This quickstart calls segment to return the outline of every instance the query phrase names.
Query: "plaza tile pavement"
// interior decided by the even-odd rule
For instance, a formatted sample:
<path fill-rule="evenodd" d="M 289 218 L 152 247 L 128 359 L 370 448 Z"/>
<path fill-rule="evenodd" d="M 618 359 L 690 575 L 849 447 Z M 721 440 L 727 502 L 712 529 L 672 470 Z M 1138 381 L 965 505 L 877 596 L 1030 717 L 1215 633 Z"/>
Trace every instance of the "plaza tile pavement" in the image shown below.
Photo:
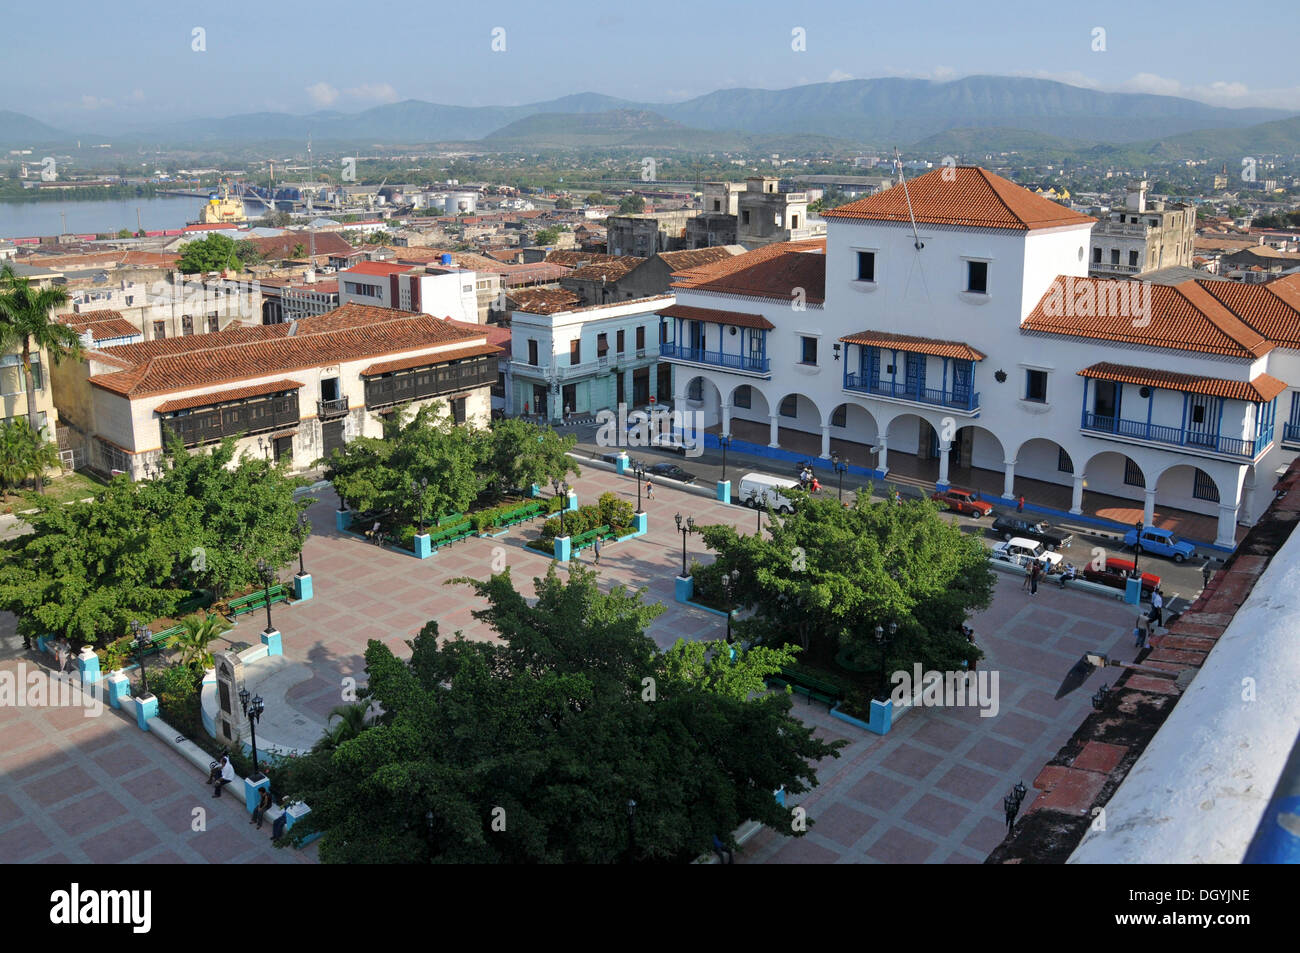
<path fill-rule="evenodd" d="M 841 756 L 818 764 L 819 787 L 787 805 L 803 807 L 812 823 L 800 839 L 761 829 L 736 854 L 736 863 L 980 863 L 1005 835 L 1001 798 L 1021 779 L 1030 788 L 1020 816 L 1028 811 L 1036 795 L 1031 783 L 1091 710 L 1090 696 L 1116 673 L 1095 672 L 1082 686 L 1060 701 L 1053 698 L 1065 674 L 1086 649 L 1097 649 L 1128 661 L 1136 655 L 1130 635 L 1134 610 L 1121 603 L 1080 592 L 1041 587 L 1037 597 L 1021 590 L 1019 579 L 998 573 L 993 604 L 971 621 L 986 656 L 978 669 L 999 672 L 999 711 L 995 717 L 981 718 L 977 708 L 917 708 L 904 715 L 886 736 L 877 736 L 832 717 L 824 707 L 796 698 L 793 711 L 825 740 L 847 739 Z"/>
<path fill-rule="evenodd" d="M 315 861 L 317 848 L 277 849 L 270 842 L 270 824 L 259 831 L 248 823 L 241 786 L 214 800 L 201 772 L 164 744 L 141 731 L 133 720 L 106 706 L 98 716 L 87 717 L 85 708 L 0 706 L 0 863 L 299 863 Z M 23 651 L 10 615 L 0 621 L 0 670 L 8 677 L 30 674 L 41 664 L 34 654 Z M 201 812 L 205 830 L 193 831 L 196 809 Z"/>

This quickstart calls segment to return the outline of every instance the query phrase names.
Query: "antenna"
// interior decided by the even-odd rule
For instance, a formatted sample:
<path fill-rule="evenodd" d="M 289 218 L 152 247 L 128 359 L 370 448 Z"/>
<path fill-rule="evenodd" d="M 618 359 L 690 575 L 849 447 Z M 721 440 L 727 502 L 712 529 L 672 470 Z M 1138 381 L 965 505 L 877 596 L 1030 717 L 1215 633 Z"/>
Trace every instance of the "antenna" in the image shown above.
<path fill-rule="evenodd" d="M 895 162 L 899 176 L 899 184 L 903 187 L 914 236 L 914 248 L 919 251 L 924 248 L 924 243 L 920 242 L 915 218 L 907 187 L 907 183 L 903 173 L 903 168 L 898 148 L 895 146 Z"/>

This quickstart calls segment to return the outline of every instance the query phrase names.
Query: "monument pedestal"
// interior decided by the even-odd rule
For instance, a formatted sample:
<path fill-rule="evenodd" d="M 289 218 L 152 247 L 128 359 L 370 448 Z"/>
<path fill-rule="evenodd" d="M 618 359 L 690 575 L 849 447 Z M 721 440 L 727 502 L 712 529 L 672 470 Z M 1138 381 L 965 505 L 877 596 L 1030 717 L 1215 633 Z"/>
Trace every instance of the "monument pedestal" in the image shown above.
<path fill-rule="evenodd" d="M 313 598 L 314 590 L 312 578 L 311 574 L 302 573 L 304 574 L 296 574 L 293 578 L 294 597 L 296 601 L 304 601 Z"/>

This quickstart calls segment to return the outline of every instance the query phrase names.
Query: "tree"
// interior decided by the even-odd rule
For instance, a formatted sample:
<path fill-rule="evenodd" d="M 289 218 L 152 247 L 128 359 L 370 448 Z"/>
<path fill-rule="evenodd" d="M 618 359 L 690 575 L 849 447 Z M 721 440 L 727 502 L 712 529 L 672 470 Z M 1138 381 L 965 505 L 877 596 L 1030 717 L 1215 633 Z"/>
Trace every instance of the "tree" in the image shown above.
<path fill-rule="evenodd" d="M 679 646 L 662 655 L 643 629 L 662 609 L 620 589 L 602 594 L 592 573 L 576 568 L 565 584 L 553 569 L 536 581 L 536 605 L 515 590 L 508 571 L 482 583 L 464 579 L 488 605 L 474 614 L 501 635 L 501 644 L 453 639 L 438 645 L 438 625 L 431 621 L 411 643 L 411 660 L 399 661 L 385 645 L 372 639 L 365 652 L 369 682 L 363 694 L 381 710 L 374 723 L 331 751 L 324 746 L 286 768 L 282 780 L 287 794 L 313 807 L 288 835 L 295 843 L 320 830 L 320 858 L 327 863 L 530 863 L 687 862 L 752 818 L 790 837 L 789 814 L 772 796 L 780 786 L 796 796 L 816 785 L 814 762 L 837 755 L 843 742 L 827 744 L 792 714 L 788 695 L 762 692 L 762 679 L 789 662 L 791 650 L 739 654 L 733 666 L 727 645 Z M 626 806 L 629 798 L 638 804 L 631 827 Z"/>
<path fill-rule="evenodd" d="M 326 732 L 319 744 L 328 749 L 332 749 L 357 736 L 372 723 L 372 712 L 368 704 L 362 703 L 353 703 L 334 707 L 330 712 Z"/>
<path fill-rule="evenodd" d="M 535 484 L 544 486 L 553 480 L 565 479 L 570 472 L 580 474 L 579 468 L 566 453 L 576 444 L 576 435 L 560 435 L 550 428 L 516 418 L 505 418 L 493 422 L 491 430 L 487 437 L 482 476 L 485 484 L 490 484 L 499 495 L 513 488 L 525 488 Z"/>
<path fill-rule="evenodd" d="M 639 195 L 628 195 L 621 199 L 618 206 L 618 213 L 622 215 L 645 213 L 645 199 Z"/>
<path fill-rule="evenodd" d="M 970 611 L 988 606 L 994 583 L 984 545 L 941 518 L 934 503 L 923 499 L 901 505 L 871 501 L 867 493 L 860 494 L 854 506 L 847 508 L 834 498 L 819 499 L 795 490 L 796 512 L 770 521 L 770 537 L 740 536 L 731 525 L 706 526 L 701 531 L 706 544 L 719 555 L 713 566 L 696 570 L 697 588 L 703 596 L 720 599 L 718 582 L 723 572 L 740 571 L 732 604 L 754 607 L 754 616 L 733 626 L 740 636 L 773 645 L 794 639 L 821 663 L 831 663 L 840 653 L 852 665 L 887 672 L 919 662 L 927 669 L 952 670 L 980 656 L 958 629 Z M 875 639 L 875 628 L 892 623 L 898 627 L 886 654 Z"/>
<path fill-rule="evenodd" d="M 34 289 L 28 278 L 17 276 L 7 262 L 0 272 L 0 352 L 9 352 L 15 347 L 19 347 L 26 393 L 27 421 L 34 437 L 40 439 L 40 426 L 37 420 L 35 379 L 32 368 L 32 353 L 44 351 L 56 365 L 66 356 L 81 361 L 84 357 L 84 349 L 80 337 L 73 329 L 51 318 L 52 311 L 68 302 L 67 290 L 55 287 Z M 42 492 L 42 475 L 38 470 L 35 475 L 37 493 Z"/>
<path fill-rule="evenodd" d="M 565 198 L 558 198 L 554 205 L 555 209 L 560 210 L 568 210 L 574 207 L 572 200 Z"/>
<path fill-rule="evenodd" d="M 243 240 L 236 242 L 235 253 L 241 264 L 245 268 L 261 263 L 265 258 L 257 246 L 252 240 Z"/>
<path fill-rule="evenodd" d="M 606 197 L 603 193 L 595 192 L 586 196 L 585 200 L 588 205 L 604 205 L 607 201 Z"/>
<path fill-rule="evenodd" d="M 387 246 L 393 245 L 393 238 L 388 232 L 381 230 L 377 230 L 366 236 L 366 243 Z"/>
<path fill-rule="evenodd" d="M 305 246 L 300 242 L 295 244 L 291 250 L 290 255 L 291 258 L 301 258 L 306 254 L 307 250 Z"/>
<path fill-rule="evenodd" d="M 181 652 L 181 664 L 199 670 L 205 669 L 213 664 L 213 655 L 208 649 L 209 644 L 232 627 L 224 618 L 213 613 L 205 614 L 196 613 L 180 620 L 180 624 L 184 626 L 184 632 L 174 637 L 171 644 Z"/>
<path fill-rule="evenodd" d="M 235 241 L 225 235 L 212 234 L 203 239 L 191 241 L 184 246 L 177 268 L 183 273 L 188 274 L 240 270 L 241 264 L 237 254 Z"/>
<path fill-rule="evenodd" d="M 132 233 L 130 229 L 126 228 L 122 228 L 117 232 L 116 237 L 119 239 L 127 239 L 132 237 Z"/>
<path fill-rule="evenodd" d="M 551 227 L 538 230 L 534 237 L 534 245 L 545 245 L 554 244 L 558 239 L 560 232 L 559 228 Z"/>
<path fill-rule="evenodd" d="M 9 420 L 0 422 L 0 489 L 16 489 L 30 477 L 38 477 L 46 471 L 58 465 L 60 461 L 56 445 L 33 432 L 25 420 Z"/>

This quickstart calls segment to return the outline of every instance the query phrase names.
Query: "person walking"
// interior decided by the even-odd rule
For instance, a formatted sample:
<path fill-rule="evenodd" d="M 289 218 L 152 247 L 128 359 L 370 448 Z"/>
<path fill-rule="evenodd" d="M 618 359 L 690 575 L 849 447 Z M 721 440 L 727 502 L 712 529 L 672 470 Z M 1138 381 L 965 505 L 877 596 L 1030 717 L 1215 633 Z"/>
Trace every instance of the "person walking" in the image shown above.
<path fill-rule="evenodd" d="M 1040 576 L 1042 571 L 1042 565 L 1035 559 L 1031 566 L 1030 583 L 1030 589 L 1031 595 L 1036 595 Z"/>
<path fill-rule="evenodd" d="M 1214 571 L 1211 566 L 1210 560 L 1206 558 L 1206 560 L 1201 568 L 1201 572 L 1203 577 L 1203 587 L 1207 589 L 1214 574 Z"/>
<path fill-rule="evenodd" d="M 1024 513 L 1025 498 L 1022 493 L 1017 499 L 1017 513 Z"/>
<path fill-rule="evenodd" d="M 1156 587 L 1153 591 L 1151 597 L 1151 606 L 1152 604 L 1151 617 L 1152 621 L 1157 625 L 1163 625 L 1163 597 L 1160 588 Z"/>
<path fill-rule="evenodd" d="M 647 480 L 645 486 L 645 492 L 647 500 L 654 500 L 653 491 L 653 485 L 651 480 Z"/>
<path fill-rule="evenodd" d="M 1139 649 L 1143 647 L 1146 639 L 1147 627 L 1149 624 L 1149 620 L 1145 615 L 1140 613 L 1137 617 L 1134 630 L 1134 646 Z"/>
<path fill-rule="evenodd" d="M 1031 581 L 1033 564 L 1031 563 L 1026 563 L 1024 567 L 1024 577 L 1022 581 L 1022 592 L 1028 589 Z"/>
<path fill-rule="evenodd" d="M 597 535 L 593 540 L 593 551 L 594 563 L 598 565 L 600 563 L 601 551 L 600 539 Z"/>

